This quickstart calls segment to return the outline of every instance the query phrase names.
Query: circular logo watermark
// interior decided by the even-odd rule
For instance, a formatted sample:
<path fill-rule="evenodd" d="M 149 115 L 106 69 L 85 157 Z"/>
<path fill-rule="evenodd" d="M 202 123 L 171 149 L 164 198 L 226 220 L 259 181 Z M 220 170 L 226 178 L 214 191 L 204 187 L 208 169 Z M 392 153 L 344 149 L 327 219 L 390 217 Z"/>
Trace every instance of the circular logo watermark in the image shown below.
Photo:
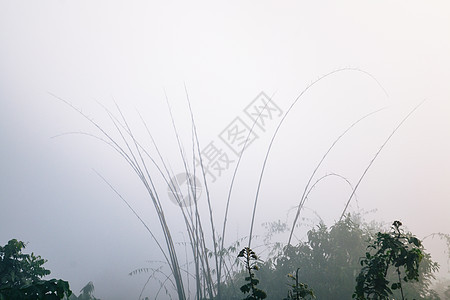
<path fill-rule="evenodd" d="M 187 207 L 194 205 L 194 199 L 199 200 L 202 192 L 202 186 L 200 181 L 196 177 L 191 174 L 182 172 L 178 174 L 171 178 L 169 185 L 167 189 L 168 195 L 170 200 L 178 206 Z"/>

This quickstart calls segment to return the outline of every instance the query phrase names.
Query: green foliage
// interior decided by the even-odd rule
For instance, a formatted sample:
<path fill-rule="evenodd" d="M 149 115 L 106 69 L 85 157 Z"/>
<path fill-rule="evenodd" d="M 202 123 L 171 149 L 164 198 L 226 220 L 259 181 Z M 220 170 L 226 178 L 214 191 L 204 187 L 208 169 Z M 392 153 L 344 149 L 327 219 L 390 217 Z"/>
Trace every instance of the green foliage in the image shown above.
<path fill-rule="evenodd" d="M 365 257 L 360 263 L 363 267 L 356 279 L 357 283 L 353 297 L 357 299 L 388 299 L 392 295 L 394 290 L 399 290 L 401 295 L 401 299 L 404 299 L 404 295 L 403 282 L 415 281 L 419 281 L 419 265 L 424 257 L 422 243 L 414 236 L 404 234 L 400 228 L 403 224 L 397 220 L 393 224 L 391 232 L 387 233 L 378 232 L 376 238 L 368 247 L 369 251 L 366 252 Z M 397 277 L 393 283 L 388 280 L 389 270 L 390 266 L 394 268 Z M 373 250 L 376 253 L 372 254 Z"/>
<path fill-rule="evenodd" d="M 85 285 L 80 291 L 81 294 L 77 297 L 73 294 L 70 296 L 69 300 L 99 300 L 98 298 L 94 297 L 94 295 L 93 294 L 95 289 L 92 281 L 91 281 Z"/>
<path fill-rule="evenodd" d="M 50 274 L 50 271 L 41 266 L 47 261 L 39 256 L 35 256 L 34 253 L 28 254 L 21 253 L 25 246 L 23 242 L 12 239 L 4 247 L 0 246 L 0 300 L 13 299 L 61 299 L 65 296 L 68 297 L 72 294 L 67 281 L 53 279 L 49 280 L 42 280 L 41 278 Z"/>
<path fill-rule="evenodd" d="M 301 282 L 307 283 L 307 288 L 313 290 L 317 299 L 351 299 L 355 289 L 355 279 L 361 271 L 361 257 L 367 259 L 365 255 L 371 242 L 375 240 L 379 234 L 384 234 L 381 226 L 374 223 L 369 224 L 362 221 L 359 216 L 348 215 L 342 220 L 330 227 L 320 224 L 308 232 L 308 240 L 294 245 L 288 245 L 266 258 L 264 263 L 258 264 L 258 288 L 266 291 L 268 299 L 285 299 L 288 287 L 291 291 L 291 296 L 295 296 L 292 281 L 295 277 L 299 283 L 298 288 L 305 287 Z M 439 299 L 437 293 L 431 289 L 434 277 L 433 273 L 438 270 L 438 265 L 432 261 L 431 256 L 420 246 L 420 250 L 423 255 L 418 269 L 419 281 L 412 280 L 402 281 L 402 288 L 407 299 Z M 234 273 L 222 288 L 224 299 L 239 299 L 239 286 L 249 282 L 244 280 L 248 275 L 248 271 Z M 385 278 L 389 283 L 389 289 L 393 283 L 398 283 L 398 275 L 395 267 L 391 267 Z M 404 234 L 411 242 L 421 244 L 419 240 L 415 240 L 410 233 Z M 290 276 L 292 282 L 287 282 L 286 275 L 296 273 Z M 401 269 L 403 276 L 407 276 L 402 266 Z"/>
<path fill-rule="evenodd" d="M 0 299 L 31 299 L 29 300 L 40 299 L 50 300 L 57 299 L 61 299 L 70 295 L 68 291 L 70 291 L 69 285 L 67 281 L 60 280 L 54 279 L 49 280 L 41 280 L 37 281 L 18 287 L 10 287 L 0 288 Z"/>
<path fill-rule="evenodd" d="M 248 247 L 244 247 L 238 254 L 238 258 L 242 258 L 245 265 L 245 269 L 246 269 L 248 273 L 248 277 L 245 277 L 245 281 L 248 282 L 240 287 L 240 289 L 244 294 L 249 293 L 245 299 L 246 300 L 255 300 L 264 299 L 267 297 L 266 293 L 262 290 L 257 288 L 259 281 L 255 276 L 254 270 L 255 271 L 259 270 L 258 263 L 259 259 L 255 252 Z"/>
<path fill-rule="evenodd" d="M 271 258 L 267 259 L 265 264 L 261 266 L 259 274 L 262 289 L 266 290 L 270 299 L 282 299 L 286 297 L 286 275 L 295 272 L 299 267 L 298 276 L 299 280 L 306 283 L 314 290 L 315 296 L 319 299 L 350 299 L 353 292 L 355 276 L 360 271 L 359 259 L 364 253 L 366 245 L 365 241 L 369 238 L 369 233 L 361 228 L 358 222 L 348 217 L 329 228 L 322 223 L 308 232 L 308 240 L 294 245 L 288 245 Z"/>
<path fill-rule="evenodd" d="M 288 296 L 283 300 L 297 300 L 315 298 L 314 291 L 307 286 L 309 285 L 299 282 L 298 273 L 300 268 L 297 268 L 296 273 L 294 274 L 288 274 L 288 277 L 295 281 L 295 283 L 291 285 L 292 289 L 288 291 Z"/>
<path fill-rule="evenodd" d="M 25 245 L 23 242 L 12 239 L 3 247 L 0 246 L 0 283 L 2 287 L 5 286 L 16 287 L 25 285 L 38 280 L 44 276 L 49 275 L 50 271 L 41 266 L 47 261 L 38 256 L 35 256 L 33 252 L 30 256 L 21 252 Z"/>

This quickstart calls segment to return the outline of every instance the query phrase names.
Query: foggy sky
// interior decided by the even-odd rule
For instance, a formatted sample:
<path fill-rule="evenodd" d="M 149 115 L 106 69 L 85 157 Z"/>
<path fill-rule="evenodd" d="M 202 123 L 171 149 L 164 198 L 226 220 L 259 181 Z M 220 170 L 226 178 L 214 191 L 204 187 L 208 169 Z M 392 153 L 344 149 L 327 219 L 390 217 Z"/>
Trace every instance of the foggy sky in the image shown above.
<path fill-rule="evenodd" d="M 154 211 L 137 177 L 121 158 L 107 146 L 90 137 L 67 132 L 99 133 L 90 123 L 53 95 L 63 98 L 113 132 L 114 128 L 101 104 L 115 111 L 114 100 L 120 106 L 143 143 L 151 145 L 139 117 L 143 115 L 174 174 L 183 171 L 165 99 L 167 93 L 185 148 L 190 149 L 190 120 L 184 86 L 188 89 L 202 147 L 213 141 L 225 148 L 217 136 L 237 117 L 245 118 L 244 108 L 263 90 L 285 112 L 301 91 L 319 76 L 343 67 L 360 68 L 378 80 L 360 72 L 340 72 L 325 79 L 311 89 L 293 109 L 280 130 L 268 161 L 256 218 L 256 232 L 263 234 L 262 222 L 288 219 L 290 225 L 294 214 L 288 211 L 297 204 L 309 175 L 333 140 L 353 122 L 368 113 L 381 108 L 385 109 L 365 120 L 342 140 L 321 168 L 318 174 L 339 173 L 355 183 L 383 142 L 405 115 L 424 99 L 423 104 L 399 130 L 377 159 L 359 188 L 352 209 L 375 210 L 366 217 L 389 223 L 398 218 L 420 238 L 434 232 L 450 232 L 450 157 L 450 5 L 445 1 L 328 1 L 309 3 L 302 1 L 230 1 L 220 4 L 207 1 L 14 1 L 0 0 L 0 245 L 13 238 L 28 242 L 27 250 L 46 258 L 53 277 L 68 280 L 75 294 L 89 281 L 94 281 L 97 297 L 104 299 L 124 299 L 138 296 L 147 276 L 128 276 L 128 272 L 162 258 L 154 243 L 140 223 L 94 171 L 99 172 L 133 204 L 161 237 Z M 233 195 L 228 243 L 249 233 L 250 213 L 264 156 L 275 127 L 274 120 L 245 153 Z M 329 226 L 338 219 L 349 193 L 349 187 L 341 181 L 330 179 L 317 186 L 306 203 L 305 217 L 314 218 L 314 209 Z M 227 189 L 233 172 L 229 169 L 210 186 L 218 223 L 222 221 Z M 182 243 L 183 236 L 177 208 L 165 195 L 167 216 L 174 229 L 174 239 Z M 442 265 L 442 276 L 449 276 L 444 242 L 430 241 L 424 244 Z M 159 182 L 161 191 L 167 189 L 163 182 Z"/>

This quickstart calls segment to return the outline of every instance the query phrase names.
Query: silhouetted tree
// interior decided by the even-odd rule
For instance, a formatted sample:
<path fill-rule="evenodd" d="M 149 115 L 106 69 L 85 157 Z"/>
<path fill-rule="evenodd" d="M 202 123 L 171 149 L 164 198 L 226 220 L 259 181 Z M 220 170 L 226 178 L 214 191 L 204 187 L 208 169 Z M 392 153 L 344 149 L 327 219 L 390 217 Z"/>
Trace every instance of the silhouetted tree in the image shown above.
<path fill-rule="evenodd" d="M 49 280 L 42 280 L 41 278 L 50 274 L 50 271 L 41 266 L 47 261 L 39 256 L 35 256 L 34 253 L 28 254 L 21 253 L 25 246 L 23 242 L 12 238 L 4 247 L 0 246 L 0 300 L 19 299 L 61 299 L 64 297 L 68 297 L 72 294 L 67 281 L 53 279 Z"/>

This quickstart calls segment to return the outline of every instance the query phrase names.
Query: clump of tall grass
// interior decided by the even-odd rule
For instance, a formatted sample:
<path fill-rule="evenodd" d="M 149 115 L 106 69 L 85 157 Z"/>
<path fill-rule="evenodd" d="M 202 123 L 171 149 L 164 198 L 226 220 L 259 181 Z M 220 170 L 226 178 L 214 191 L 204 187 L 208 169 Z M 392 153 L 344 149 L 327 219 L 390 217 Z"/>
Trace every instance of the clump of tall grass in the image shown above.
<path fill-rule="evenodd" d="M 145 228 L 164 257 L 164 263 L 168 268 L 168 273 L 161 268 L 144 268 L 133 271 L 132 273 L 146 272 L 150 273 L 149 279 L 162 275 L 160 282 L 161 287 L 157 294 L 163 289 L 170 295 L 170 287 L 174 290 L 178 299 L 221 299 L 221 285 L 225 280 L 232 281 L 232 273 L 235 266 L 235 260 L 229 257 L 238 250 L 236 245 L 225 246 L 225 240 L 234 183 L 239 167 L 252 132 L 265 108 L 255 120 L 239 154 L 228 189 L 225 212 L 222 221 L 218 221 L 220 216 L 213 210 L 204 163 L 201 154 L 201 142 L 199 138 L 189 95 L 185 87 L 187 105 L 190 115 L 191 155 L 184 150 L 167 95 L 166 100 L 173 130 L 184 172 L 194 176 L 187 176 L 188 188 L 185 194 L 179 194 L 182 190 L 176 181 L 171 180 L 174 175 L 153 136 L 150 128 L 140 114 L 139 117 L 154 150 L 146 148 L 136 137 L 123 112 L 116 103 L 115 112 L 103 107 L 113 125 L 113 130 L 108 130 L 65 99 L 54 95 L 78 113 L 94 126 L 98 134 L 78 132 L 95 138 L 108 145 L 126 161 L 143 185 L 156 213 L 163 236 L 163 240 L 158 240 L 154 232 L 156 228 L 150 228 L 139 213 L 102 175 L 98 174 L 112 190 L 125 204 Z M 394 134 L 418 107 L 415 107 L 398 125 L 385 141 L 368 165 L 354 186 L 344 177 L 338 174 L 328 174 L 316 179 L 316 173 L 334 147 L 348 132 L 362 121 L 380 111 L 370 112 L 353 123 L 335 139 L 311 173 L 299 200 L 287 243 L 290 244 L 299 216 L 310 193 L 320 181 L 329 176 L 334 176 L 347 182 L 351 187 L 351 193 L 342 212 L 341 219 L 345 213 L 359 186 L 367 172 L 382 150 Z M 293 108 L 299 103 L 310 89 L 326 78 L 344 71 L 358 72 L 368 76 L 382 88 L 372 75 L 362 70 L 353 68 L 343 68 L 331 72 L 320 77 L 308 85 L 293 101 L 279 122 L 271 138 L 263 160 L 255 195 L 249 228 L 248 248 L 252 243 L 254 224 L 262 182 L 267 162 L 274 142 L 281 127 Z M 176 246 L 171 228 L 165 214 L 162 193 L 168 186 L 179 206 L 188 240 L 185 244 L 189 250 L 191 260 L 187 256 L 184 265 L 180 260 L 180 250 Z M 199 210 L 197 184 L 195 178 L 199 174 L 205 190 L 207 206 L 207 216 L 202 215 Z M 156 186 L 155 179 L 162 179 L 166 186 L 162 187 Z M 190 280 L 194 281 L 195 291 L 190 290 Z M 185 198 L 193 205 L 188 206 L 184 205 Z M 206 235 L 211 231 L 211 236 Z"/>

